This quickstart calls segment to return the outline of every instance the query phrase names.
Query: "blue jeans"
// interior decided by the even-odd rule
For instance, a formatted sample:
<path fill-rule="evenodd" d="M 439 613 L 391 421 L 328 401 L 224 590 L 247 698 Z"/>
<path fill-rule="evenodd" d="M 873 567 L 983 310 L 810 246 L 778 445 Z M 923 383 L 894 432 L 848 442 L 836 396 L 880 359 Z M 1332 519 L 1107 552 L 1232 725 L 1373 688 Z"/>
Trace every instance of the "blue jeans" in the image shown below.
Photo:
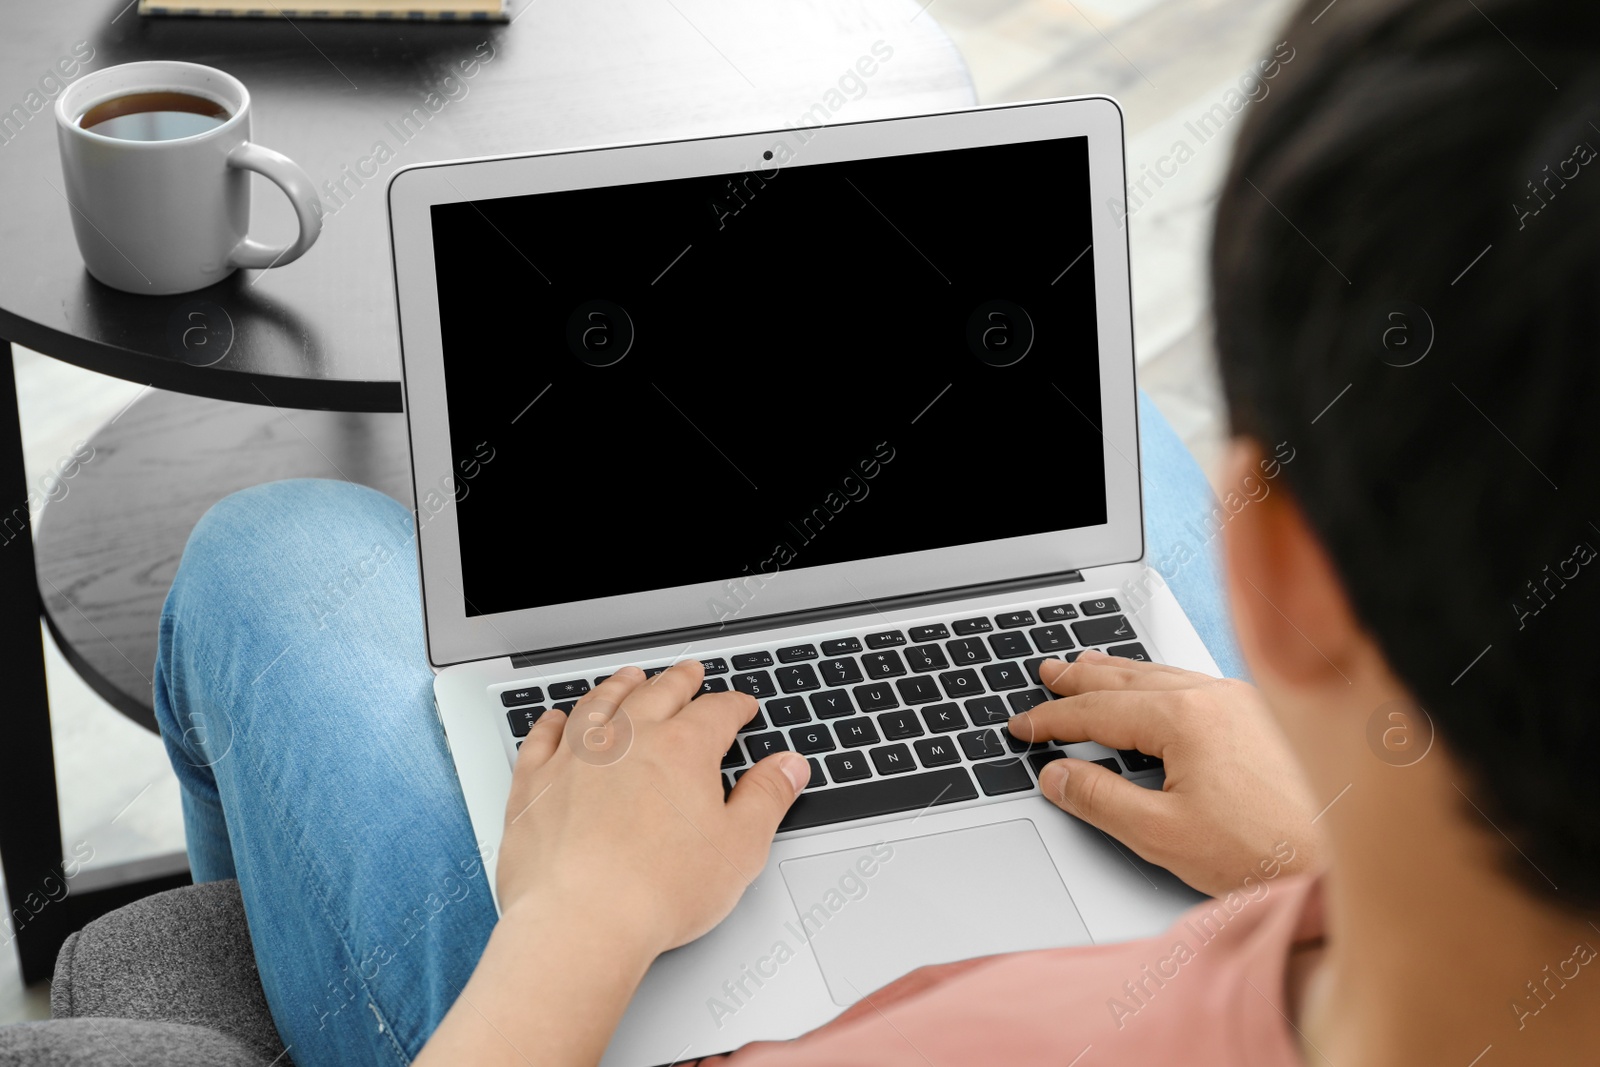
<path fill-rule="evenodd" d="M 302 1066 L 406 1063 L 417 1054 L 470 976 L 496 918 L 479 853 L 432 703 L 410 513 L 388 496 L 349 483 L 303 480 L 263 485 L 234 494 L 211 509 L 193 531 L 162 614 L 154 697 L 163 738 L 180 783 L 194 880 L 239 879 L 266 997 L 291 1058 Z M 1140 399 L 1150 560 L 1209 516 L 1216 502 L 1198 468 L 1159 413 Z M 1214 562 L 1202 544 L 1200 556 L 1170 579 L 1172 587 L 1226 673 L 1240 673 Z"/>

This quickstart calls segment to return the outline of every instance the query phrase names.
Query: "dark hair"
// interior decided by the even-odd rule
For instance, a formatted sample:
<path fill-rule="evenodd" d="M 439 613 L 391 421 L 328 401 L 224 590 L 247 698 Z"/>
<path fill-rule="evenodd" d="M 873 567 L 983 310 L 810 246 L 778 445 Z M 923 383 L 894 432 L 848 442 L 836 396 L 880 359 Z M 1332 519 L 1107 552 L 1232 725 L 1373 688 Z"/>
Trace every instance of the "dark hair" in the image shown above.
<path fill-rule="evenodd" d="M 1217 349 L 1234 433 L 1298 450 L 1283 476 L 1337 568 L 1357 615 L 1470 776 L 1457 803 L 1469 818 L 1487 818 L 1517 846 L 1504 849 L 1507 872 L 1576 912 L 1600 909 L 1600 498 L 1600 38 L 1600 4 L 1521 0 L 1309 0 L 1279 35 L 1295 50 L 1267 100 L 1249 106 L 1217 211 L 1211 261 Z"/>

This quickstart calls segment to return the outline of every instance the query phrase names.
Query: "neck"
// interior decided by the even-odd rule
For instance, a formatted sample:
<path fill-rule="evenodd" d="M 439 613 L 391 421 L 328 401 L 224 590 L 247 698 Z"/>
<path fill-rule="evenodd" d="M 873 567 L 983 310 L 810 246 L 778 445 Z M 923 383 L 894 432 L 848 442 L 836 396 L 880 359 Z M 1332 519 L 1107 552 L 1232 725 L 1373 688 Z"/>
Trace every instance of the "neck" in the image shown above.
<path fill-rule="evenodd" d="M 1559 911 L 1507 874 L 1510 865 L 1526 865 L 1521 873 L 1536 881 L 1543 878 L 1466 799 L 1483 806 L 1466 776 L 1442 751 L 1415 765 L 1397 769 L 1370 760 L 1371 769 L 1328 816 L 1335 860 L 1325 899 L 1329 949 L 1306 989 L 1301 1015 L 1307 1064 L 1361 1064 L 1372 1067 L 1430 1062 L 1501 1067 L 1517 1064 L 1593 1064 L 1600 1039 L 1600 928 L 1581 917 Z"/>

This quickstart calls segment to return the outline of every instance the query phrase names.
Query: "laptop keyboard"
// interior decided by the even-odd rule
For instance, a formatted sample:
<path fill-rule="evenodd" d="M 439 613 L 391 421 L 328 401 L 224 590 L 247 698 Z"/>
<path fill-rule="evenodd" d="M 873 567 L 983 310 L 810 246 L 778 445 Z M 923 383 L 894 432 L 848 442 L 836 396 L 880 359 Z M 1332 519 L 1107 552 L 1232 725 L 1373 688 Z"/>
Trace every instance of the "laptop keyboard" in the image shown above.
<path fill-rule="evenodd" d="M 1101 596 L 1030 609 L 964 617 L 706 658 L 702 694 L 734 689 L 756 697 L 761 709 L 741 731 L 721 762 L 725 791 L 756 762 L 775 751 L 792 750 L 807 757 L 812 779 L 781 823 L 779 831 L 803 829 L 1034 790 L 1042 766 L 1064 755 L 1062 743 L 1023 742 L 1003 727 L 1009 718 L 1053 698 L 1039 681 L 1038 666 L 1050 657 L 1073 661 L 1085 647 L 1140 661 L 1151 658 L 1115 598 Z M 534 685 L 520 684 L 499 693 L 516 745 L 549 705 L 567 711 L 607 674 Z M 1132 749 L 1093 759 L 1116 773 L 1134 776 L 1161 771 L 1162 761 Z M 667 668 L 663 665 L 644 668 L 653 675 Z"/>

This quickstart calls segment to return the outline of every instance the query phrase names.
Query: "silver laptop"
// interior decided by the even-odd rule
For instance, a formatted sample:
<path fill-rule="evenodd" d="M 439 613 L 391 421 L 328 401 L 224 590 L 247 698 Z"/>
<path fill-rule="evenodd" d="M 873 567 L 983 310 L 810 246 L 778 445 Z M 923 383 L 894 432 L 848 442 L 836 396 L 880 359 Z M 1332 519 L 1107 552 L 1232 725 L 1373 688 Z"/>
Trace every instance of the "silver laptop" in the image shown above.
<path fill-rule="evenodd" d="M 725 788 L 765 753 L 788 747 L 809 757 L 813 778 L 780 828 L 770 861 L 725 923 L 649 971 L 603 1061 L 612 1067 L 660 1065 L 802 1033 L 915 967 L 994 953 L 1112 941 L 1156 933 L 1197 896 L 1039 796 L 1037 768 L 1064 753 L 1091 759 L 1154 789 L 1163 781 L 1159 760 L 1090 743 L 1019 747 L 1003 723 L 1045 699 L 1036 664 L 1092 647 L 1215 673 L 1217 668 L 1171 594 L 1144 562 L 1127 240 L 1111 205 L 1125 189 L 1121 113 L 1109 98 L 1081 98 L 831 126 L 426 165 L 398 172 L 389 191 L 426 627 L 438 708 L 491 882 L 518 741 L 546 707 L 567 707 L 621 664 L 657 669 L 691 656 L 705 663 L 705 691 L 744 690 L 762 706 L 722 761 Z"/>

